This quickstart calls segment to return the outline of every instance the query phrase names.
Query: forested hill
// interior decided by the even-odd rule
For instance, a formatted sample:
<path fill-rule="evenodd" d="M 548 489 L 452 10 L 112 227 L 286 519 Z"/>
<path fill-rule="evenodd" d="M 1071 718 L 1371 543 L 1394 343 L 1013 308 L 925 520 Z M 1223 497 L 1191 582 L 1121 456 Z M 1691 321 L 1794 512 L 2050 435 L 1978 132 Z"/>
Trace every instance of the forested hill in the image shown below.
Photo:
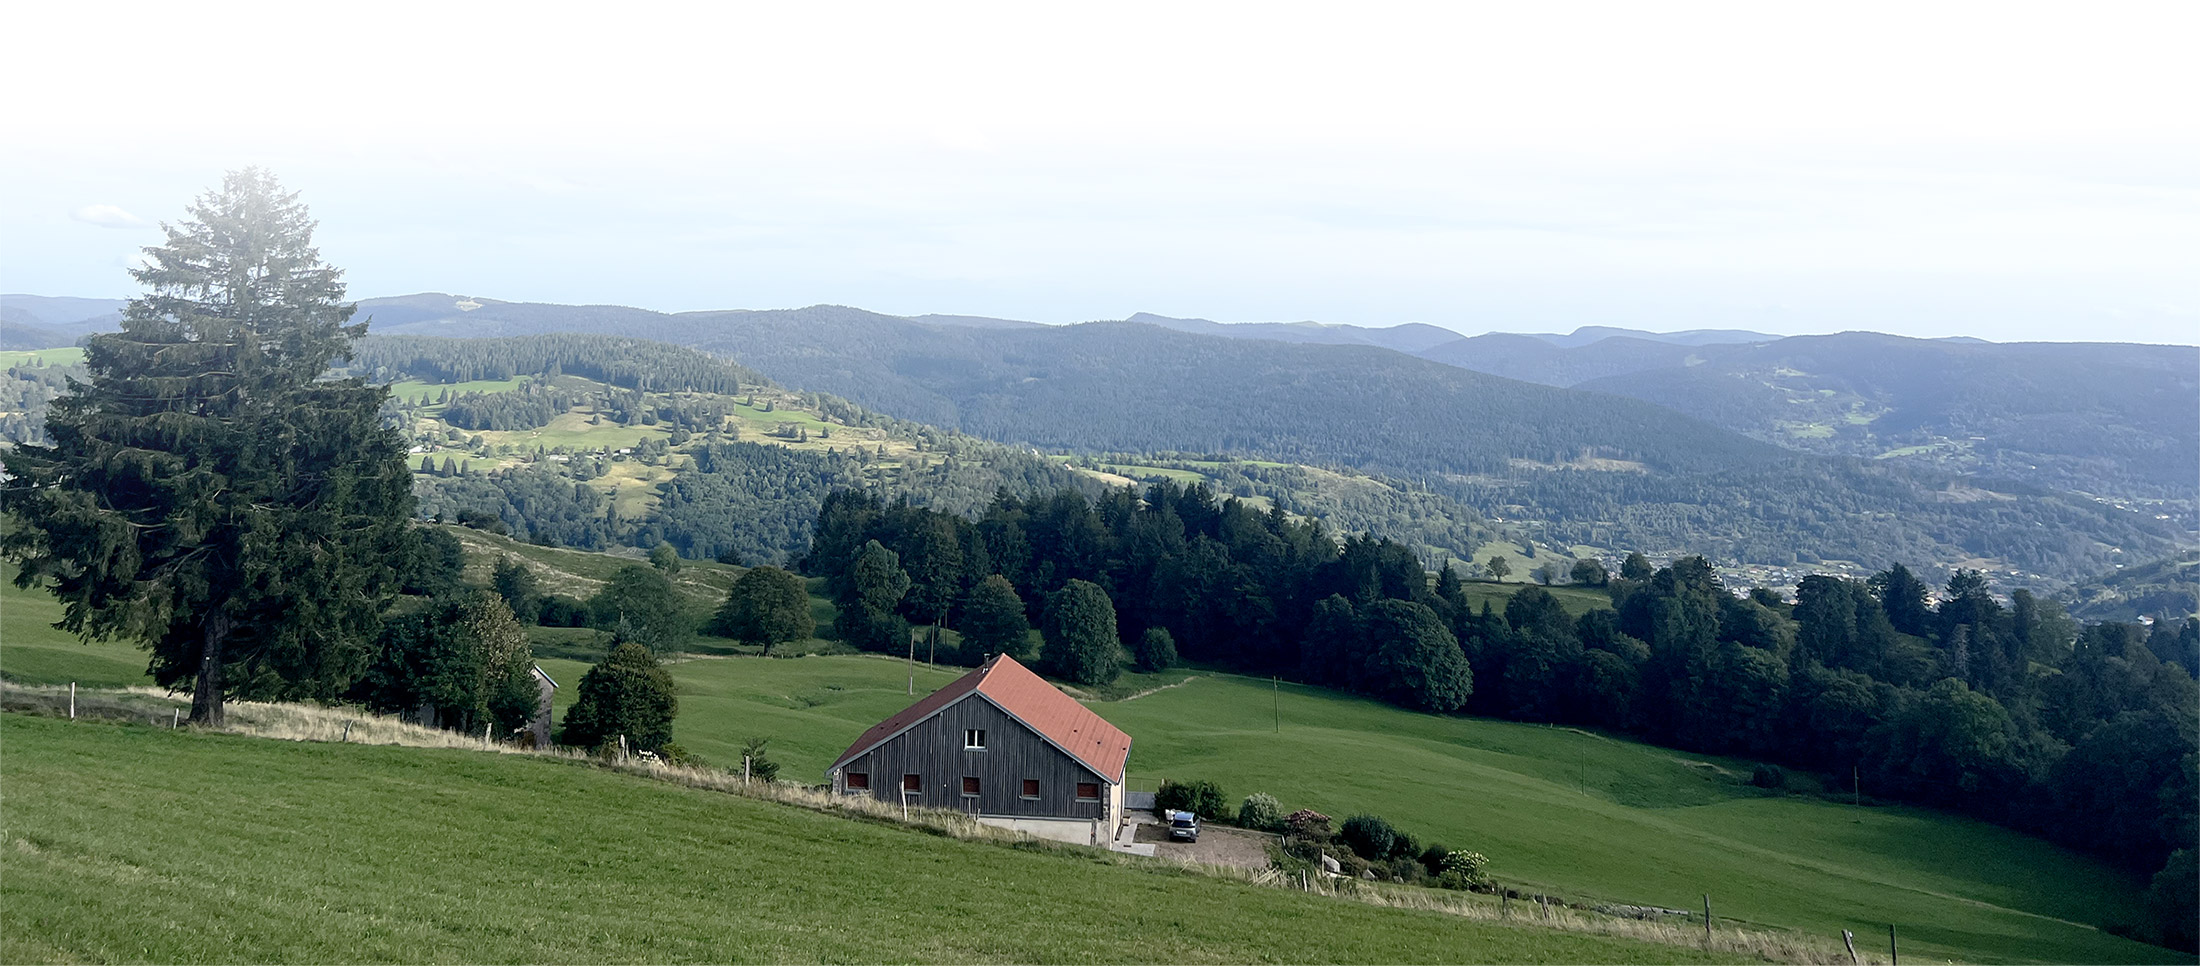
<path fill-rule="evenodd" d="M 1402 475 L 1506 472 L 1516 459 L 1556 465 L 1587 458 L 1634 462 L 1677 472 L 1775 460 L 1778 450 L 1657 407 L 1486 376 L 1372 347 L 1294 344 L 1210 338 L 1134 323 L 1097 323 L 1040 329 L 976 331 L 919 326 L 895 319 L 818 316 L 769 322 L 749 313 L 733 318 L 698 313 L 696 345 L 740 360 L 787 383 L 847 396 L 862 404 L 993 438 L 1045 447 L 1111 451 L 1184 450 L 1346 466 Z"/>
<path fill-rule="evenodd" d="M 513 335 L 557 331 L 610 332 L 689 345 L 736 359 L 786 385 L 839 395 L 874 410 L 1005 441 L 1088 451 L 1186 451 L 1246 455 L 1411 475 L 1507 471 L 1514 459 L 1554 465 L 1590 458 L 1636 462 L 1667 470 L 1720 468 L 1777 458 L 1778 450 L 1658 408 L 1495 378 L 1369 346 L 1298 344 L 1207 337 L 1136 323 L 1009 327 L 930 323 L 843 307 L 663 314 L 616 307 L 538 305 L 425 295 L 360 303 L 377 334 Z"/>
<path fill-rule="evenodd" d="M 1483 513 L 1523 526 L 1548 545 L 1711 555 L 1723 564 L 1773 567 L 1766 580 L 1785 580 L 1779 568 L 1872 568 L 1898 558 L 1944 567 L 1987 566 L 2017 580 L 2070 580 L 2174 552 L 2173 525 L 2142 513 L 2029 485 L 1958 481 L 1927 466 L 1922 474 L 1872 461 L 1803 457 L 1643 402 L 1502 379 L 1370 346 L 1298 344 L 1199 335 L 1131 323 L 1022 327 L 993 320 L 914 320 L 845 307 L 665 314 L 618 307 L 545 306 L 442 295 L 362 302 L 378 333 L 497 334 L 578 330 L 678 342 L 732 358 L 784 384 L 846 397 L 871 410 L 1000 440 L 1088 452 L 1238 454 L 1404 476 Z M 1653 346 L 1660 351 L 1712 352 L 1722 348 Z"/>
<path fill-rule="evenodd" d="M 1696 365 L 1676 364 L 1583 382 L 1577 387 L 1629 396 L 1673 408 L 1764 440 L 1804 450 L 1923 461 L 1947 469 L 2117 497 L 2180 499 L 2189 517 L 2195 479 L 2200 481 L 2200 347 L 2070 343 L 1964 343 L 1853 332 L 1783 339 L 1773 343 L 1700 349 Z"/>

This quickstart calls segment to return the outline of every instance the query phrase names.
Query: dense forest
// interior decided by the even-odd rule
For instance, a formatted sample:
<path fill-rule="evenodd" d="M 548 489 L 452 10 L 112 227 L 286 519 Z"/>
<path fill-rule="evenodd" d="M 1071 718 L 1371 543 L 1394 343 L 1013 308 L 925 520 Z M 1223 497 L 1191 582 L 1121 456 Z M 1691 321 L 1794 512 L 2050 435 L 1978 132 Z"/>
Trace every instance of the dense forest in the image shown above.
<path fill-rule="evenodd" d="M 1460 575 L 1448 566 L 1432 582 L 1408 548 L 1381 538 L 1333 539 L 1321 525 L 1163 482 L 1143 494 L 1112 490 L 1095 502 L 1070 491 L 1032 500 L 1001 495 L 975 521 L 843 490 L 824 499 L 804 567 L 833 586 L 846 607 L 876 612 L 842 629 L 851 638 L 897 648 L 908 632 L 871 627 L 888 612 L 905 623 L 991 621 L 1000 578 L 1042 627 L 1066 594 L 1097 586 L 1112 602 L 1118 639 L 1131 651 L 1159 627 L 1184 659 L 1343 688 L 1416 708 L 1613 728 L 1686 749 L 1776 760 L 1875 797 L 1947 806 L 2096 851 L 2156 878 L 2150 937 L 2190 948 L 2196 803 L 2200 798 L 2200 619 L 2079 626 L 2056 605 L 2019 589 L 2003 603 L 1980 572 L 1959 570 L 1937 593 L 1899 564 L 1865 581 L 1809 576 L 1792 600 L 1762 588 L 1740 596 L 1724 590 L 1703 558 L 1688 557 L 1660 570 L 1633 554 L 1604 580 L 1614 605 L 1572 618 L 1548 592 L 1529 586 L 1501 609 L 1469 606 Z M 1755 779 L 1773 788 L 1789 781 L 1773 768 Z"/>

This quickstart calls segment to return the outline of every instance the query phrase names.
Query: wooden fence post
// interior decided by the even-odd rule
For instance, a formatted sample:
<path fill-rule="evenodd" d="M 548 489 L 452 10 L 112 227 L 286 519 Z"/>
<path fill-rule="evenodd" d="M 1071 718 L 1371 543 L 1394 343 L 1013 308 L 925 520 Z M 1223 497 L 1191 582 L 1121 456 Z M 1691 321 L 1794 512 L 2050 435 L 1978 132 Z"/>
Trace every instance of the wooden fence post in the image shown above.
<path fill-rule="evenodd" d="M 1899 966 L 1899 955 L 1895 925 L 1890 923 L 1889 928 L 1890 954 L 1892 962 L 1892 966 Z"/>
<path fill-rule="evenodd" d="M 1861 962 L 1854 946 L 1854 936 L 1850 930 L 1842 929 L 1842 937 L 1850 959 L 1853 966 Z"/>
<path fill-rule="evenodd" d="M 76 710 L 76 683 L 72 681 L 70 684 L 69 697 L 69 717 L 72 721 L 77 717 Z"/>
<path fill-rule="evenodd" d="M 1708 894 L 1703 894 L 1704 910 L 1705 941 L 1708 948 L 1712 941 L 1712 917 L 1711 904 Z"/>
<path fill-rule="evenodd" d="M 344 743 L 348 743 L 349 735 L 352 728 L 353 722 L 348 719 L 344 721 L 342 738 L 340 740 Z"/>

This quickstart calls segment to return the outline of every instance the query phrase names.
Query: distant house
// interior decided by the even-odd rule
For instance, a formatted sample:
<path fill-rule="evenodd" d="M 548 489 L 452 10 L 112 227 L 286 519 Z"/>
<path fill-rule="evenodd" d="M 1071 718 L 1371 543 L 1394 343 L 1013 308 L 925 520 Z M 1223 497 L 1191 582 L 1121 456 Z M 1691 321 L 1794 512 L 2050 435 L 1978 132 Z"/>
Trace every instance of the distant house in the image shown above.
<path fill-rule="evenodd" d="M 1124 816 L 1124 776 L 1131 738 L 1009 656 L 999 656 L 867 730 L 832 765 L 827 773 L 834 792 L 870 795 L 883 801 L 962 810 L 989 824 L 1018 829 L 1047 839 L 1105 845 Z"/>

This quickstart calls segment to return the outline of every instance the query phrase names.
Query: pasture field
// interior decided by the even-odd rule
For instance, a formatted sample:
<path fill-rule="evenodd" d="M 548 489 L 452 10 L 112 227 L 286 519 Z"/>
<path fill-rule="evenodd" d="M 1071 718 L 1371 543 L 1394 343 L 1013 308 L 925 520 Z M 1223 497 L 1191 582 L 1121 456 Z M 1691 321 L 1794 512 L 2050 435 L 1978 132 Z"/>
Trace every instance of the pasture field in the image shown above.
<path fill-rule="evenodd" d="M 84 359 L 84 351 L 80 346 L 31 350 L 0 350 L 0 368 L 19 366 L 68 366 L 81 364 Z"/>
<path fill-rule="evenodd" d="M 10 794 L 0 844 L 0 957 L 8 962 L 388 961 L 1061 962 L 1694 962 L 1708 959 L 1695 950 L 1363 905 L 1108 859 L 1082 850 L 987 845 L 546 759 L 448 750 L 299 742 L 2 714 L 0 775 Z"/>
<path fill-rule="evenodd" d="M 1132 787 L 1151 789 L 1163 778 L 1218 780 L 1233 799 L 1266 790 L 1290 808 L 1311 807 L 1341 819 L 1363 811 L 1381 815 L 1424 841 L 1483 851 L 1508 885 L 1575 898 L 1692 909 L 1708 891 L 1719 917 L 1831 938 L 1843 927 L 1882 943 L 1888 922 L 1899 925 L 1905 954 L 1924 958 L 2014 962 L 2148 962 L 2172 955 L 2098 930 L 2134 918 L 2141 883 L 2093 859 L 1998 827 L 1925 809 L 1891 806 L 1854 807 L 1820 797 L 1769 795 L 1746 784 L 1752 763 L 1694 755 L 1576 729 L 1419 714 L 1321 689 L 1188 669 L 1125 677 L 1091 705 L 1133 736 Z M 693 654 L 668 662 L 682 693 L 674 740 L 709 762 L 737 767 L 745 739 L 764 736 L 785 780 L 811 783 L 862 729 L 910 703 L 910 668 L 889 656 L 847 654 L 761 659 L 725 640 L 699 637 Z M 47 626 L 60 610 L 46 595 L 0 583 L 0 674 L 25 683 L 144 684 L 144 653 L 123 643 L 83 645 Z M 516 553 L 537 564 L 547 582 L 601 580 L 627 559 L 530 545 L 459 529 L 469 551 L 469 577 L 486 579 L 485 551 Z M 556 708 L 561 716 L 597 648 L 595 631 L 541 628 L 534 631 L 544 668 L 562 684 Z M 689 563 L 679 581 L 698 613 L 707 613 L 739 568 Z M 917 664 L 915 694 L 929 693 L 963 671 Z M 836 649 L 832 642 L 812 641 L 796 650 Z M 1469 589 L 1518 587 L 1469 582 Z M 823 625 L 830 606 L 816 600 Z"/>
<path fill-rule="evenodd" d="M 1747 785 L 1750 763 L 1695 755 L 1574 729 L 1423 715 L 1320 689 L 1189 670 L 1150 676 L 1159 691 L 1091 706 L 1135 738 L 1129 771 L 1133 787 L 1152 788 L 1163 778 L 1217 780 L 1233 798 L 1266 790 L 1290 808 L 1311 807 L 1341 819 L 1362 812 L 1380 814 L 1424 841 L 1483 851 L 1507 884 L 1579 899 L 1697 909 L 1708 892 L 1719 917 L 1836 939 L 1843 927 L 1882 944 L 1888 923 L 1898 925 L 1906 956 L 2001 962 L 2150 962 L 2171 954 L 2094 928 L 2134 917 L 2141 883 L 2089 857 L 1988 824 L 1924 809 L 1890 806 L 1853 807 L 1814 797 L 1769 795 Z M 851 655 L 779 659 L 705 658 L 672 666 L 682 693 L 674 740 L 714 762 L 738 762 L 743 738 L 766 736 L 787 780 L 813 782 L 858 733 L 909 702 L 905 665 L 881 656 Z M 918 695 L 951 681 L 961 670 L 917 667 Z"/>
<path fill-rule="evenodd" d="M 73 681 L 84 687 L 121 687 L 153 683 L 147 673 L 148 653 L 126 643 L 102 642 L 87 645 L 51 626 L 64 614 L 60 603 L 44 591 L 19 589 L 13 582 L 18 569 L 12 561 L 0 561 L 0 678 L 31 684 L 66 684 Z"/>

